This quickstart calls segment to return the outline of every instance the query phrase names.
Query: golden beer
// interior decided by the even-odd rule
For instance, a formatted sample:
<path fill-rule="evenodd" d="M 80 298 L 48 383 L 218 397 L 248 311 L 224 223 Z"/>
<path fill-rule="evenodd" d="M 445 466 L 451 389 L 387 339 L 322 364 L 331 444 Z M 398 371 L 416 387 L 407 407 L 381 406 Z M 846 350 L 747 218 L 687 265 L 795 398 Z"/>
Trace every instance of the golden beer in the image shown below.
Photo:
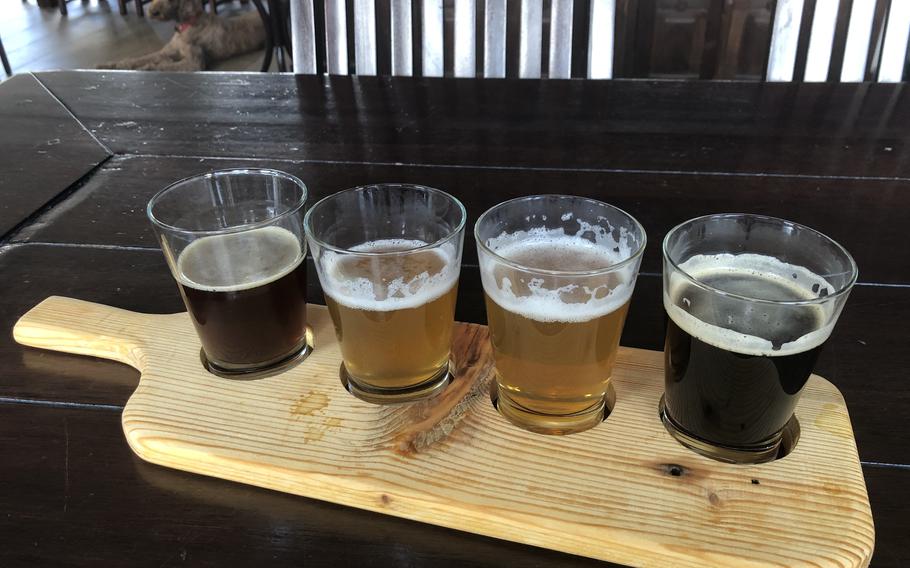
<path fill-rule="evenodd" d="M 508 413 L 513 410 L 526 422 L 540 414 L 542 423 L 553 424 L 550 418 L 582 414 L 588 411 L 602 412 L 632 289 L 621 273 L 602 272 L 617 262 L 617 256 L 610 249 L 573 236 L 551 235 L 515 241 L 499 248 L 497 252 L 505 258 L 520 265 L 533 263 L 538 274 L 530 275 L 518 268 L 503 264 L 492 266 L 485 293 L 487 313 L 494 353 L 501 409 Z"/>
<path fill-rule="evenodd" d="M 612 312 L 586 321 L 540 321 L 507 311 L 486 295 L 487 313 L 491 331 L 499 387 L 502 395 L 507 396 L 513 404 L 534 412 L 547 415 L 566 415 L 579 413 L 601 404 L 607 391 L 628 306 L 628 301 Z"/>
<path fill-rule="evenodd" d="M 386 253 L 403 252 L 400 256 L 339 255 L 327 261 L 324 282 L 326 300 L 336 331 L 348 380 L 363 390 L 390 392 L 415 388 L 424 383 L 434 381 L 447 372 L 452 336 L 457 287 L 458 268 L 453 251 L 445 247 L 412 251 L 426 243 L 411 240 L 386 239 L 358 245 L 350 250 L 354 253 Z"/>
<path fill-rule="evenodd" d="M 500 413 L 513 424 L 538 433 L 567 434 L 592 428 L 601 422 L 612 407 L 613 397 L 610 381 L 622 331 L 646 241 L 644 229 L 631 215 L 609 204 L 584 197 L 561 195 L 539 195 L 513 199 L 495 206 L 484 213 L 474 227 L 496 373 L 495 403 Z"/>

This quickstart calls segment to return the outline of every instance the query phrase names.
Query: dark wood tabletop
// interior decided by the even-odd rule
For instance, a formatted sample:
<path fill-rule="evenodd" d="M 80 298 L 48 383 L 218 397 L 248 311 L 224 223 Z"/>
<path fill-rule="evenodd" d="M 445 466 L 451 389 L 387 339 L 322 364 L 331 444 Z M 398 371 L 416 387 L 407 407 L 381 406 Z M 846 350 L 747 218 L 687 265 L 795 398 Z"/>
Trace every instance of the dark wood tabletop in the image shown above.
<path fill-rule="evenodd" d="M 309 186 L 310 202 L 345 187 L 380 181 L 417 182 L 446 190 L 465 202 L 471 222 L 487 208 L 510 197 L 543 192 L 594 196 L 628 210 L 644 224 L 650 240 L 621 342 L 628 346 L 661 350 L 664 326 L 660 287 L 660 242 L 667 230 L 687 218 L 711 212 L 744 211 L 784 217 L 815 227 L 848 247 L 860 266 L 860 280 L 815 370 L 842 390 L 850 411 L 876 524 L 875 566 L 910 565 L 910 435 L 910 387 L 905 376 L 910 365 L 910 246 L 904 232 L 910 227 L 910 101 L 904 85 L 643 81 L 548 81 L 314 77 L 268 74 L 178 74 L 119 72 L 48 72 L 14 77 L 0 85 L 0 291 L 0 449 L 0 566 L 44 564 L 142 566 L 294 564 L 325 566 L 604 566 L 600 562 L 161 468 L 133 457 L 122 436 L 118 417 L 138 378 L 138 372 L 117 363 L 23 348 L 14 343 L 9 330 L 23 312 L 50 294 L 65 295 L 144 312 L 176 312 L 183 307 L 144 214 L 147 200 L 167 183 L 204 170 L 241 166 L 270 166 L 298 175 Z M 458 319 L 486 322 L 473 238 L 467 238 L 459 292 Z M 309 271 L 311 301 L 323 300 L 314 269 Z"/>

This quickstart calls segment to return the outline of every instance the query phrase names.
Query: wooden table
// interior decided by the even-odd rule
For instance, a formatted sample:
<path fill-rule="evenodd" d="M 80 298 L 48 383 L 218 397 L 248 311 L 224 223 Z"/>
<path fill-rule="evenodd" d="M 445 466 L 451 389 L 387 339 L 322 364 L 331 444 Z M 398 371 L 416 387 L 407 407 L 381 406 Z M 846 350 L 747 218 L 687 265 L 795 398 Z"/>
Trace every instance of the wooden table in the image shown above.
<path fill-rule="evenodd" d="M 295 173 L 309 185 L 311 202 L 341 188 L 376 181 L 418 182 L 448 190 L 466 203 L 471 222 L 489 206 L 517 195 L 558 192 L 595 196 L 636 214 L 648 231 L 649 243 L 623 337 L 624 345 L 654 349 L 662 347 L 663 317 L 660 296 L 660 242 L 667 229 L 688 218 L 713 211 L 748 211 L 785 217 L 813 226 L 843 243 L 857 258 L 861 278 L 816 369 L 842 389 L 850 409 L 876 522 L 875 567 L 910 564 L 910 435 L 910 391 L 904 374 L 910 365 L 910 251 L 905 234 L 910 224 L 910 101 L 902 85 L 623 81 L 612 82 L 361 78 L 238 74 L 144 74 L 129 72 L 52 72 L 17 76 L 0 85 L 0 326 L 7 330 L 26 309 L 52 293 L 148 312 L 175 312 L 183 307 L 143 212 L 150 195 L 174 179 L 213 168 L 268 166 Z M 177 565 L 291 563 L 312 566 L 594 566 L 593 561 L 160 468 L 135 459 L 122 438 L 118 416 L 137 379 L 137 372 L 115 363 L 26 349 L 14 344 L 8 331 L 0 336 L 0 538 L 0 565 Z M 474 241 L 466 242 L 457 316 L 466 321 L 485 322 Z M 316 274 L 310 267 L 310 299 L 321 302 Z"/>

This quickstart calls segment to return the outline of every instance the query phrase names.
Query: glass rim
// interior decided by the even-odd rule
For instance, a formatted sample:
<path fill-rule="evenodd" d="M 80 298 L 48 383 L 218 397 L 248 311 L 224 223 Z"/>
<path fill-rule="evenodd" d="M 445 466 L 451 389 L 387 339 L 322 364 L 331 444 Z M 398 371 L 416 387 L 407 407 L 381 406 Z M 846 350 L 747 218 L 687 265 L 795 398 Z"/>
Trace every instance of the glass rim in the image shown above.
<path fill-rule="evenodd" d="M 674 269 L 684 276 L 689 282 L 706 291 L 734 299 L 762 304 L 791 306 L 812 305 L 820 305 L 831 301 L 849 292 L 857 281 L 858 277 L 858 268 L 851 254 L 837 241 L 817 230 L 802 224 L 782 218 L 766 215 L 746 213 L 715 213 L 692 218 L 680 223 L 669 230 L 662 243 L 662 252 L 664 260 L 670 263 Z M 718 219 L 727 218 L 750 218 L 768 221 L 776 221 L 812 233 L 831 244 L 846 257 L 850 267 L 850 278 L 848 282 L 833 293 L 823 297 L 803 300 L 771 300 L 763 298 L 756 298 L 723 290 L 702 282 L 684 270 L 679 265 L 668 253 L 667 249 L 670 238 L 684 227 L 695 222 L 714 218 Z"/>
<path fill-rule="evenodd" d="M 243 232 L 270 225 L 281 219 L 288 217 L 300 211 L 305 205 L 308 195 L 307 186 L 297 177 L 289 173 L 269 168 L 229 168 L 209 171 L 201 174 L 196 174 L 185 177 L 169 184 L 154 194 L 147 204 L 146 210 L 147 216 L 154 226 L 171 233 L 178 233 L 192 235 L 208 235 L 229 234 Z M 238 174 L 277 177 L 288 180 L 300 189 L 301 194 L 299 198 L 288 210 L 263 220 L 216 229 L 190 229 L 168 224 L 154 215 L 154 207 L 164 197 L 184 185 L 194 181 L 217 178 Z"/>
<path fill-rule="evenodd" d="M 437 248 L 457 237 L 463 230 L 466 224 L 467 212 L 461 201 L 445 191 L 435 188 L 418 184 L 391 182 L 382 182 L 357 186 L 341 190 L 324 197 L 312 205 L 307 211 L 304 217 L 303 226 L 306 236 L 319 246 L 337 253 L 370 257 L 393 257 L 420 251 Z M 433 242 L 409 249 L 394 251 L 354 251 L 350 249 L 333 245 L 316 236 L 312 226 L 312 215 L 315 210 L 329 201 L 343 195 L 354 193 L 377 187 L 403 187 L 428 191 L 429 193 L 439 195 L 457 206 L 460 216 L 457 226 L 446 235 Z"/>
<path fill-rule="evenodd" d="M 593 198 L 564 194 L 541 194 L 517 197 L 500 203 L 486 210 L 476 221 L 474 229 L 474 235 L 478 248 L 494 257 L 498 261 L 517 269 L 533 273 L 556 276 L 593 276 L 610 273 L 625 267 L 640 257 L 644 252 L 647 242 L 647 234 L 642 225 L 636 218 L 624 210 L 605 202 Z M 581 271 L 573 270 L 557 270 L 537 268 L 513 261 L 493 251 L 478 234 L 480 225 L 493 211 L 505 206 L 519 202 L 547 198 L 554 197 L 562 199 L 566 198 L 586 201 L 610 208 L 628 217 L 641 234 L 642 240 L 639 246 L 629 257 L 607 267 L 598 269 Z"/>

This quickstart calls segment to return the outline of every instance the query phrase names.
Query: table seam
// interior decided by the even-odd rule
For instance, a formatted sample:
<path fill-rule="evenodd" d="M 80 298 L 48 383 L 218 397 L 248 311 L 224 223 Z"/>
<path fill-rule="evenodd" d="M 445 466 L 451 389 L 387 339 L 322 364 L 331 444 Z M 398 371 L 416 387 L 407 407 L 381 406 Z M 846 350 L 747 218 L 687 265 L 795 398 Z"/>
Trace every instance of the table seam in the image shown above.
<path fill-rule="evenodd" d="M 501 171 L 517 171 L 567 173 L 608 173 L 638 175 L 665 175 L 746 178 L 750 177 L 780 179 L 825 180 L 838 181 L 896 181 L 901 182 L 910 181 L 910 177 L 896 176 L 861 176 L 759 172 L 738 172 L 687 170 L 670 170 L 634 168 L 542 166 L 490 164 L 453 164 L 386 161 L 321 159 L 316 158 L 302 159 L 275 157 L 226 156 L 213 156 L 190 154 L 184 154 L 113 152 L 112 157 L 126 159 L 147 158 L 257 162 L 273 162 L 295 164 L 349 165 L 453 169 L 475 169 Z"/>
<path fill-rule="evenodd" d="M 41 88 L 43 88 L 66 112 L 82 129 L 85 133 L 107 153 L 109 157 L 114 155 L 114 152 L 93 133 L 73 112 L 60 97 L 55 94 L 38 76 L 34 71 L 29 73 Z"/>

